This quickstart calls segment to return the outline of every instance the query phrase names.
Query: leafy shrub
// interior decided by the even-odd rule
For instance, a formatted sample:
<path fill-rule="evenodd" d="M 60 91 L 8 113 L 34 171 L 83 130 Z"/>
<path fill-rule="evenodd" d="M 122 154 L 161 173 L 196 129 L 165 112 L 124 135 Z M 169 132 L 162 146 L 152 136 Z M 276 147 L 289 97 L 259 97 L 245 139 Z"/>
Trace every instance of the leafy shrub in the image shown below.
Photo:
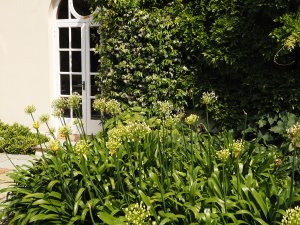
<path fill-rule="evenodd" d="M 257 0 L 249 1 L 203 0 L 180 1 L 142 0 L 137 1 L 93 0 L 94 5 L 99 6 L 94 14 L 95 21 L 100 24 L 99 33 L 102 39 L 97 52 L 100 58 L 99 71 L 99 82 L 101 94 L 105 96 L 118 99 L 131 105 L 150 105 L 154 102 L 168 99 L 180 106 L 184 106 L 189 109 L 202 108 L 199 102 L 202 92 L 209 90 L 215 90 L 220 97 L 219 101 L 211 111 L 211 117 L 216 120 L 219 127 L 241 131 L 243 127 L 244 110 L 248 115 L 248 122 L 253 125 L 263 116 L 268 114 L 273 116 L 279 113 L 290 112 L 296 114 L 300 113 L 299 66 L 299 1 L 284 1 L 280 0 L 268 1 Z M 278 60 L 288 66 L 281 66 L 274 63 L 274 57 L 280 48 L 286 45 L 287 36 L 292 48 L 288 51 L 282 51 Z"/>
<path fill-rule="evenodd" d="M 15 123 L 11 125 L 6 124 L 0 121 L 0 152 L 4 152 L 14 154 L 28 154 L 33 153 L 33 149 L 32 148 L 38 145 L 40 144 L 38 143 L 44 142 L 48 140 L 45 136 L 36 134 L 31 132 L 29 128 L 24 126 L 17 123 Z"/>
<path fill-rule="evenodd" d="M 231 131 L 213 136 L 207 132 L 203 124 L 197 124 L 198 116 L 192 115 L 184 120 L 178 115 L 173 115 L 168 104 L 162 102 L 160 110 L 154 117 L 149 118 L 145 115 L 132 112 L 130 116 L 121 115 L 122 121 L 116 114 L 107 129 L 91 139 L 82 134 L 83 139 L 73 146 L 67 136 L 63 146 L 53 140 L 46 155 L 27 168 L 20 168 L 10 176 L 16 181 L 14 186 L 3 191 L 10 191 L 3 214 L 10 219 L 10 224 L 134 224 L 138 221 L 142 224 L 210 224 L 278 224 L 281 220 L 283 211 L 292 206 L 299 204 L 299 185 L 294 183 L 295 167 L 295 158 L 292 163 L 289 156 L 283 155 L 278 159 L 278 149 L 273 146 L 264 146 L 254 142 L 250 143 L 242 140 L 234 140 Z"/>
<path fill-rule="evenodd" d="M 102 4 L 94 14 L 94 18 L 102 24 L 99 31 L 101 42 L 99 46 L 98 51 L 101 62 L 99 65 L 99 84 L 103 95 L 111 98 L 115 98 L 132 106 L 150 106 L 153 102 L 162 101 L 168 99 L 181 106 L 187 105 L 188 91 L 195 80 L 192 73 L 182 60 L 183 56 L 181 50 L 182 46 L 182 42 L 179 38 L 180 29 L 177 29 L 178 22 L 175 18 L 183 8 L 181 7 L 173 7 L 172 3 L 166 5 L 163 9 L 157 8 L 148 9 L 147 7 L 143 7 L 143 3 L 136 1 L 122 1 L 114 4 L 109 1 Z"/>
<path fill-rule="evenodd" d="M 292 113 L 280 113 L 274 116 L 266 115 L 261 117 L 255 124 L 249 125 L 247 129 L 243 131 L 249 140 L 250 139 L 256 136 L 256 140 L 262 143 L 267 144 L 272 144 L 282 148 L 282 151 L 286 151 L 291 148 L 289 146 L 287 130 L 294 124 L 300 121 L 298 116 Z"/>

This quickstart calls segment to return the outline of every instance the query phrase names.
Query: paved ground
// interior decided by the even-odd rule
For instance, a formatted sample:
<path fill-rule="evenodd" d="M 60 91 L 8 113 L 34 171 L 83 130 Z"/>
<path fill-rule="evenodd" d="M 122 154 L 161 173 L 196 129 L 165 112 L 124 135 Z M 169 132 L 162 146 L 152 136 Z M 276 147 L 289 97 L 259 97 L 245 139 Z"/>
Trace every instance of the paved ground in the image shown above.
<path fill-rule="evenodd" d="M 30 160 L 34 159 L 33 158 L 33 156 L 25 155 L 16 155 L 0 153 L 0 189 L 2 189 L 10 186 L 12 182 L 12 181 L 7 175 L 10 171 L 15 170 L 15 166 L 20 166 L 28 164 L 30 165 Z M 6 193 L 0 193 L 0 201 L 4 199 L 6 195 Z"/>

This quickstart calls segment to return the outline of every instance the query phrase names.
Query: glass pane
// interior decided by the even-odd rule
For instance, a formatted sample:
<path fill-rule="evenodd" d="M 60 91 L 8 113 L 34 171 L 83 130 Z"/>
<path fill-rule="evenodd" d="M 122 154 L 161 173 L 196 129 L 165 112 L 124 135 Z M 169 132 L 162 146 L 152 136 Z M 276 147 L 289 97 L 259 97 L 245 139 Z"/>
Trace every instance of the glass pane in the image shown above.
<path fill-rule="evenodd" d="M 68 19 L 68 13 L 69 15 L 68 10 L 69 12 L 68 7 L 68 0 L 62 0 L 58 8 L 57 17 L 59 19 Z"/>
<path fill-rule="evenodd" d="M 96 47 L 96 43 L 97 45 L 100 41 L 100 36 L 97 31 L 99 29 L 96 27 L 91 27 L 90 30 L 90 48 L 94 48 Z"/>
<path fill-rule="evenodd" d="M 98 72 L 99 56 L 98 54 L 93 52 L 92 50 L 90 53 L 90 68 L 91 72 Z"/>
<path fill-rule="evenodd" d="M 72 78 L 72 92 L 76 92 L 80 94 L 81 96 L 82 92 L 82 79 L 81 75 L 73 75 Z"/>
<path fill-rule="evenodd" d="M 95 108 L 91 107 L 91 119 L 94 120 L 100 120 L 100 112 L 99 112 L 93 109 Z M 96 99 L 91 99 L 91 106 L 93 106 L 94 100 Z"/>
<path fill-rule="evenodd" d="M 100 93 L 100 88 L 99 88 L 97 84 L 96 86 L 96 77 L 95 75 L 91 75 L 90 77 L 91 81 L 90 79 L 91 89 L 91 94 L 89 95 L 94 96 L 95 96 L 95 95 Z"/>
<path fill-rule="evenodd" d="M 72 110 L 73 111 L 72 114 L 73 118 L 82 118 L 82 106 L 81 104 L 78 111 Z M 79 116 L 78 114 L 79 112 Z"/>
<path fill-rule="evenodd" d="M 73 51 L 72 54 L 72 71 L 75 72 L 81 72 L 81 52 L 79 51 Z"/>
<path fill-rule="evenodd" d="M 69 28 L 59 28 L 59 47 L 62 48 L 69 48 Z"/>
<path fill-rule="evenodd" d="M 64 95 L 69 95 L 70 93 L 70 79 L 69 75 L 62 75 L 62 73 L 60 78 L 61 90 L 61 94 Z"/>
<path fill-rule="evenodd" d="M 65 109 L 63 113 L 63 117 L 70 118 L 71 114 L 71 113 L 70 109 Z"/>
<path fill-rule="evenodd" d="M 60 71 L 63 72 L 69 72 L 69 52 L 67 51 L 60 51 Z"/>
<path fill-rule="evenodd" d="M 75 10 L 79 15 L 83 16 L 87 16 L 91 14 L 91 13 L 89 9 L 90 7 L 88 3 L 88 0 L 73 0 L 73 5 Z"/>
<path fill-rule="evenodd" d="M 71 47 L 74 48 L 81 48 L 81 28 L 79 27 L 75 27 L 77 28 L 71 28 L 71 38 L 72 36 Z"/>

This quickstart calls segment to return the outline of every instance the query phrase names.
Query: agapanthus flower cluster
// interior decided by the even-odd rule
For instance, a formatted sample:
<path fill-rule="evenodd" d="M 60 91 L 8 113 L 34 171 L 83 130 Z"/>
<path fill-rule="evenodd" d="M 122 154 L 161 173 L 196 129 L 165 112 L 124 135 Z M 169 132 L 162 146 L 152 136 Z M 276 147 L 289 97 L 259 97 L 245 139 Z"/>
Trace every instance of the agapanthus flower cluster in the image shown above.
<path fill-rule="evenodd" d="M 93 104 L 94 109 L 102 113 L 105 113 L 113 115 L 117 115 L 121 113 L 121 105 L 117 100 L 113 99 L 107 101 L 106 99 L 102 98 L 98 99 L 96 99 Z"/>
<path fill-rule="evenodd" d="M 170 115 L 170 116 L 165 117 L 165 126 L 168 128 L 172 128 L 177 124 L 178 124 L 180 120 L 180 116 L 178 115 L 172 116 L 174 115 Z"/>
<path fill-rule="evenodd" d="M 292 126 L 287 130 L 288 136 L 292 143 L 294 147 L 300 147 L 300 123 L 297 122 L 297 123 Z"/>
<path fill-rule="evenodd" d="M 57 152 L 59 150 L 60 146 L 60 142 L 57 140 L 52 140 L 49 144 L 49 149 L 54 152 Z"/>
<path fill-rule="evenodd" d="M 164 102 L 158 101 L 157 104 L 158 111 L 164 115 L 165 116 L 169 116 L 172 112 L 173 108 L 173 104 L 168 101 L 162 101 Z"/>
<path fill-rule="evenodd" d="M 34 121 L 33 124 L 33 128 L 38 129 L 39 129 L 40 125 L 39 121 Z"/>
<path fill-rule="evenodd" d="M 240 154 L 244 148 L 244 144 L 242 140 L 234 140 L 232 144 L 233 153 L 235 158 L 238 158 Z"/>
<path fill-rule="evenodd" d="M 222 161 L 225 162 L 230 156 L 231 155 L 229 149 L 223 149 L 221 150 L 216 152 L 217 158 Z"/>
<path fill-rule="evenodd" d="M 72 109 L 79 109 L 81 104 L 81 97 L 79 93 L 75 92 L 73 94 L 69 96 L 67 102 L 67 106 Z"/>
<path fill-rule="evenodd" d="M 125 132 L 125 136 L 123 137 L 127 139 L 127 141 L 135 142 L 133 141 L 139 141 L 145 137 L 149 132 L 150 134 L 151 129 L 150 128 L 146 123 L 142 122 L 143 123 L 135 122 L 131 122 L 124 126 Z"/>
<path fill-rule="evenodd" d="M 124 209 L 125 217 L 127 221 L 127 223 L 125 224 L 132 225 L 130 224 L 136 225 L 140 225 L 149 224 L 150 215 L 150 208 L 148 207 L 146 208 L 145 204 L 142 202 L 139 203 L 141 204 L 137 203 Z"/>
<path fill-rule="evenodd" d="M 203 104 L 207 105 L 211 105 L 212 104 L 216 101 L 217 101 L 218 97 L 218 95 L 217 97 L 214 91 L 210 91 L 212 92 L 204 92 L 202 95 L 202 99 L 201 99 Z"/>
<path fill-rule="evenodd" d="M 39 119 L 41 123 L 48 123 L 50 118 L 50 115 L 46 114 L 42 114 L 44 115 L 41 115 Z"/>
<path fill-rule="evenodd" d="M 62 111 L 67 108 L 67 102 L 65 98 L 58 98 L 52 101 L 52 108 L 55 110 L 62 110 Z"/>
<path fill-rule="evenodd" d="M 106 105 L 106 112 L 109 114 L 115 115 L 120 114 L 121 110 L 121 106 L 119 102 L 117 100 L 113 99 L 111 100 L 109 100 Z"/>
<path fill-rule="evenodd" d="M 64 111 L 67 107 L 67 103 L 66 99 L 62 98 L 58 98 L 56 99 L 52 102 L 53 116 L 57 117 L 61 117 L 62 116 Z"/>
<path fill-rule="evenodd" d="M 104 113 L 106 108 L 106 99 L 104 98 L 98 98 L 100 99 L 95 99 L 94 103 L 93 104 L 93 108 L 98 111 Z"/>
<path fill-rule="evenodd" d="M 287 224 L 294 225 L 300 225 L 300 207 L 298 206 L 294 207 L 296 208 L 291 209 L 287 209 L 286 211 L 287 215 L 283 217 L 283 218 L 281 222 L 282 225 L 289 225 Z"/>
<path fill-rule="evenodd" d="M 130 122 L 126 125 L 120 125 L 108 131 L 108 141 L 106 144 L 107 148 L 109 149 L 111 154 L 113 155 L 120 146 L 122 145 L 123 141 L 133 142 L 142 140 L 145 136 L 146 134 L 150 133 L 151 130 L 149 126 L 144 123 L 134 122 Z"/>
<path fill-rule="evenodd" d="M 59 136 L 62 138 L 70 137 L 68 136 L 71 135 L 71 128 L 65 125 L 59 128 Z"/>
<path fill-rule="evenodd" d="M 191 114 L 191 115 L 185 118 L 185 122 L 189 125 L 192 126 L 190 125 L 195 125 L 199 118 L 197 115 L 193 114 Z"/>
<path fill-rule="evenodd" d="M 87 154 L 89 150 L 90 146 L 90 145 L 87 141 L 83 140 L 80 140 L 79 143 L 78 141 L 74 147 L 75 154 L 76 152 L 78 155 L 82 155 L 86 160 L 87 158 Z"/>
<path fill-rule="evenodd" d="M 36 111 L 36 107 L 34 105 L 30 105 L 25 108 L 25 113 L 30 114 L 34 113 Z"/>

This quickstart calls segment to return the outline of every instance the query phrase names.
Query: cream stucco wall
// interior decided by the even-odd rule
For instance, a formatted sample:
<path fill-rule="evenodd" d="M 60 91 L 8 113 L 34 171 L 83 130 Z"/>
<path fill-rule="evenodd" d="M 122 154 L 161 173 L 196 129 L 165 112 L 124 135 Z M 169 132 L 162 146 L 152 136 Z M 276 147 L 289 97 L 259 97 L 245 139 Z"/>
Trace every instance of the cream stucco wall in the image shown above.
<path fill-rule="evenodd" d="M 18 122 L 27 125 L 31 125 L 32 121 L 24 112 L 25 105 L 34 104 L 37 108 L 37 115 L 44 113 L 48 113 L 50 109 L 51 100 L 53 93 L 52 51 L 53 47 L 52 45 L 51 22 L 50 13 L 51 9 L 50 4 L 51 0 L 7 0 L 9 1 L 0 0 L 0 120 L 9 123 Z"/>

